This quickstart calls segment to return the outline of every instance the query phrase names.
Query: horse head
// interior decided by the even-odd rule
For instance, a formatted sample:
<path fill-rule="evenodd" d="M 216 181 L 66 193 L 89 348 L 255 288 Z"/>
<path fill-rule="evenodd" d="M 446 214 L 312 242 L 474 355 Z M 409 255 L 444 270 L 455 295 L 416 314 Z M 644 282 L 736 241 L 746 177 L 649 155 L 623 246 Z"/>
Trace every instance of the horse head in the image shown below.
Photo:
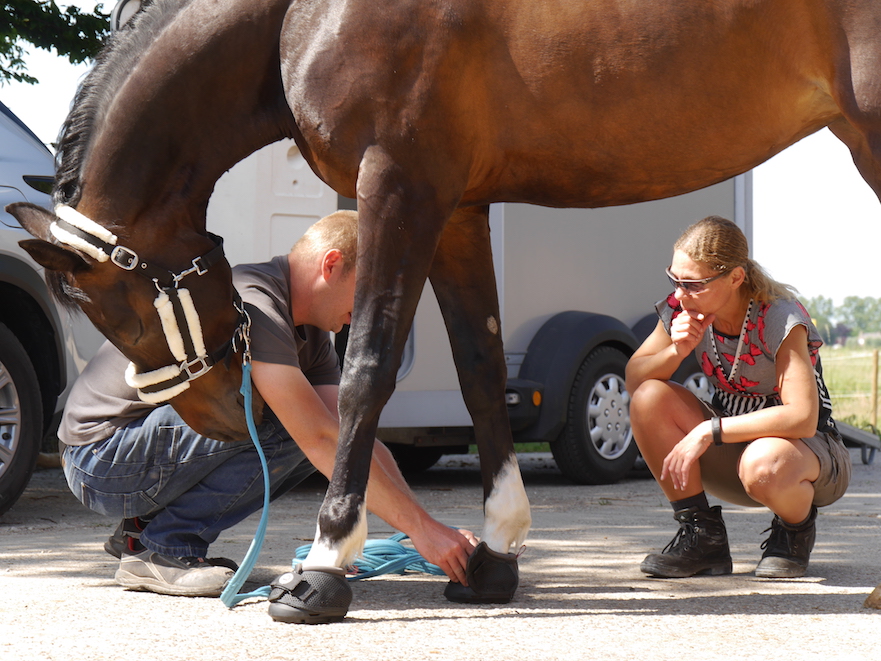
<path fill-rule="evenodd" d="M 232 284 L 230 267 L 224 256 L 221 238 L 182 227 L 104 227 L 65 205 L 58 206 L 55 215 L 33 204 L 19 203 L 7 209 L 34 238 L 19 243 L 47 272 L 47 281 L 60 302 L 70 307 L 78 305 L 93 323 L 131 362 L 125 378 L 145 402 L 158 403 L 169 402 L 193 430 L 215 439 L 231 441 L 248 437 L 240 388 L 242 376 L 242 356 L 247 338 L 247 316 Z M 258 420 L 263 401 L 256 397 L 254 406 Z"/>

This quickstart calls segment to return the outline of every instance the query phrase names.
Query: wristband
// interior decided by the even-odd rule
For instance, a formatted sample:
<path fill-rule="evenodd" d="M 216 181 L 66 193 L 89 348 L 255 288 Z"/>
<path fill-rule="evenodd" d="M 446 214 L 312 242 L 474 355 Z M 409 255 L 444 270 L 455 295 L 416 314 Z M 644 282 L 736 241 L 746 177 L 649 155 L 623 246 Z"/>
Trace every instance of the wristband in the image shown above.
<path fill-rule="evenodd" d="M 721 418 L 717 416 L 713 416 L 711 420 L 711 427 L 713 442 L 714 445 L 719 446 L 723 445 L 721 423 Z"/>

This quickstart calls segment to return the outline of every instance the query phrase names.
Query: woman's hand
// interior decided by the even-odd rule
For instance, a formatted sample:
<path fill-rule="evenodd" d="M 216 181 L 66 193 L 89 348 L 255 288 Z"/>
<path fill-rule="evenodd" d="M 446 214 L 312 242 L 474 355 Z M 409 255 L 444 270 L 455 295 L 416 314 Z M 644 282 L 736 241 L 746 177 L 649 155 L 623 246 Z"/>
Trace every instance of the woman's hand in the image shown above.
<path fill-rule="evenodd" d="M 715 319 L 715 314 L 705 315 L 687 310 L 683 310 L 671 321 L 670 337 L 676 349 L 678 355 L 684 357 L 690 354 L 696 347 L 706 330 Z"/>
<path fill-rule="evenodd" d="M 660 480 L 664 480 L 669 476 L 674 488 L 681 491 L 685 490 L 688 484 L 689 475 L 693 466 L 705 452 L 712 442 L 712 432 L 710 420 L 706 420 L 697 425 L 673 448 L 664 460 Z"/>

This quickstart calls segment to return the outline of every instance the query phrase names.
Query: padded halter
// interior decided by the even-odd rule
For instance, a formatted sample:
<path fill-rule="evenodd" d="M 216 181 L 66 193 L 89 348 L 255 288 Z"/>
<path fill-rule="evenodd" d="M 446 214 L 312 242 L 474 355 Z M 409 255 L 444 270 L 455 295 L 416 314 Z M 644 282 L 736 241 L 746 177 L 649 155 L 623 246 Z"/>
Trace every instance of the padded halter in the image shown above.
<path fill-rule="evenodd" d="M 224 259 L 223 240 L 219 235 L 207 234 L 217 246 L 207 253 L 193 259 L 191 267 L 176 274 L 143 261 L 134 250 L 118 244 L 118 237 L 108 230 L 67 205 L 58 205 L 54 211 L 59 220 L 51 222 L 50 231 L 58 241 L 79 250 L 100 262 L 110 261 L 121 269 L 138 273 L 152 282 L 158 291 L 154 304 L 159 316 L 169 349 L 178 362 L 146 373 L 138 373 L 133 363 L 129 363 L 125 376 L 127 383 L 138 390 L 139 397 L 145 402 L 157 404 L 169 400 L 189 388 L 190 381 L 204 374 L 236 348 L 238 342 L 247 345 L 249 320 L 237 292 L 233 302 L 241 320 L 232 338 L 210 355 L 206 352 L 200 319 L 188 290 L 179 286 L 181 280 L 192 274 L 202 276 L 214 265 Z"/>

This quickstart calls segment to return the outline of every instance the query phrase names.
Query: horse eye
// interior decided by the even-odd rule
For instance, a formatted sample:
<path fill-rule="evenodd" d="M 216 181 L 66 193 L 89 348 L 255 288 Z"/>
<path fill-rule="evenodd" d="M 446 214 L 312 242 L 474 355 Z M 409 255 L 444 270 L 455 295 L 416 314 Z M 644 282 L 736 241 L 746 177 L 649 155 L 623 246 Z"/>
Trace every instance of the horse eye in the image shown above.
<path fill-rule="evenodd" d="M 92 288 L 91 292 L 83 292 L 89 301 L 81 306 L 92 322 L 106 337 L 119 343 L 131 346 L 135 346 L 145 333 L 145 326 L 139 316 L 137 306 L 131 304 L 129 288 L 122 282 L 118 282 L 114 287 L 102 289 Z M 151 307 L 150 311 L 155 313 Z"/>

